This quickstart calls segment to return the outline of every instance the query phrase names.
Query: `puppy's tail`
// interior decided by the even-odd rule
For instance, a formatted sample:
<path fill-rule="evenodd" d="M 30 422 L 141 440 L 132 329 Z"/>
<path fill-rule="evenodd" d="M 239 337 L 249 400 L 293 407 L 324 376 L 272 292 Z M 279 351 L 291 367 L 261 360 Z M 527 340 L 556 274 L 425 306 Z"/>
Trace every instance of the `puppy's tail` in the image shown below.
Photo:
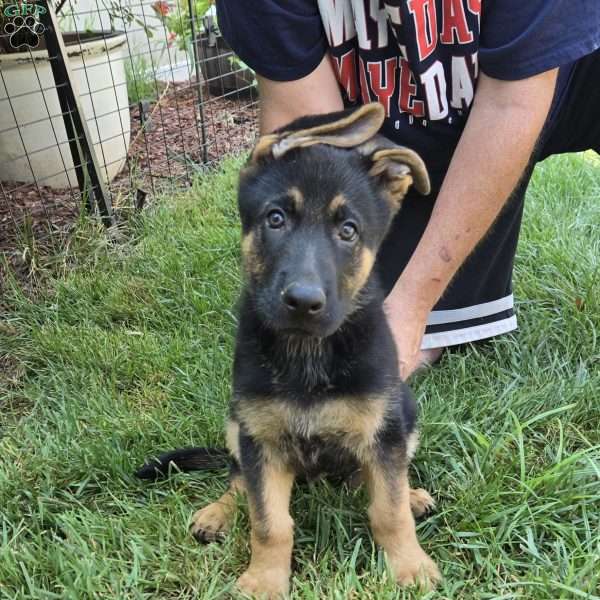
<path fill-rule="evenodd" d="M 227 450 L 223 448 L 188 447 L 174 450 L 163 454 L 156 458 L 149 461 L 137 470 L 134 474 L 139 478 L 143 479 L 156 480 L 168 476 L 172 469 L 184 472 L 199 470 L 216 470 L 228 467 L 231 462 L 231 458 Z"/>

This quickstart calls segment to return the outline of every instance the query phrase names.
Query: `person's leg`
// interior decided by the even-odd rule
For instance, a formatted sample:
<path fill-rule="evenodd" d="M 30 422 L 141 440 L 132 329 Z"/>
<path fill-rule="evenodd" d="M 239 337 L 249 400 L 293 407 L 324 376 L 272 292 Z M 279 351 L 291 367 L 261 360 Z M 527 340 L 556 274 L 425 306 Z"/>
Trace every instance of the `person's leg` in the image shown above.
<path fill-rule="evenodd" d="M 542 160 L 550 155 L 587 150 L 594 150 L 600 154 L 600 48 L 593 53 L 579 60 L 573 70 L 566 92 L 558 107 L 556 116 L 543 133 L 538 156 Z"/>
<path fill-rule="evenodd" d="M 556 108 L 556 114 L 543 132 L 530 167 L 490 231 L 462 267 L 430 315 L 423 342 L 423 362 L 434 362 L 439 356 L 441 348 L 484 339 L 516 329 L 512 290 L 512 271 L 522 216 L 524 195 L 535 163 L 553 154 L 593 149 L 600 154 L 600 49 L 578 61 L 572 70 L 568 87 Z M 425 228 L 444 174 L 440 171 L 431 173 L 433 193 L 425 199 L 413 192 L 409 193 L 379 254 L 377 263 L 386 293 L 391 290 L 401 271 L 407 263 Z"/>
<path fill-rule="evenodd" d="M 434 362 L 438 358 L 442 348 L 488 338 L 516 329 L 512 290 L 512 271 L 521 222 L 524 196 L 533 168 L 529 168 L 491 229 L 462 267 L 430 315 L 422 345 L 424 363 Z M 417 243 L 428 221 L 435 200 L 410 194 L 391 230 L 378 257 L 378 266 L 386 292 L 390 291 Z M 439 184 L 442 176 L 431 178 Z"/>

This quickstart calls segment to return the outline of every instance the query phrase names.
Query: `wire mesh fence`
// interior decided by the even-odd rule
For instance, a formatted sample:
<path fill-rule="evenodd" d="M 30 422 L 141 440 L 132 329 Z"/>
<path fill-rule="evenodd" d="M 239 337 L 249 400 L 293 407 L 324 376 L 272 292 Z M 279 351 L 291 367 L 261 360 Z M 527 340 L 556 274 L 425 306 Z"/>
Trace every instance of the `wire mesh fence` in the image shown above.
<path fill-rule="evenodd" d="M 0 251 L 12 264 L 22 263 L 33 246 L 54 248 L 61 245 L 84 207 L 94 211 L 140 207 L 149 195 L 185 186 L 224 156 L 247 147 L 256 136 L 257 94 L 254 73 L 233 54 L 220 34 L 213 4 L 210 0 L 61 0 L 52 7 L 44 1 L 0 0 L 0 239 Z M 86 153 L 86 141 L 94 154 Z"/>

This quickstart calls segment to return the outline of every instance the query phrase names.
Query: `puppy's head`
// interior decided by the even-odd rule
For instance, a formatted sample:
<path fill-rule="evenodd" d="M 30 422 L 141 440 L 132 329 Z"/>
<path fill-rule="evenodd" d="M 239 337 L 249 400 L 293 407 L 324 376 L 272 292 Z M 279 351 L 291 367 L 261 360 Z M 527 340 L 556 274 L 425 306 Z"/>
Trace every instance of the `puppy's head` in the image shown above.
<path fill-rule="evenodd" d="M 383 120 L 383 108 L 375 103 L 352 111 L 304 118 L 294 122 L 282 130 L 260 139 L 240 177 L 238 200 L 242 226 L 242 254 L 248 289 L 258 316 L 269 328 L 285 333 L 322 337 L 330 336 L 357 307 L 372 270 L 376 254 L 390 223 L 413 181 L 420 192 L 429 193 L 429 183 L 424 164 L 414 152 L 395 145 L 377 134 Z"/>

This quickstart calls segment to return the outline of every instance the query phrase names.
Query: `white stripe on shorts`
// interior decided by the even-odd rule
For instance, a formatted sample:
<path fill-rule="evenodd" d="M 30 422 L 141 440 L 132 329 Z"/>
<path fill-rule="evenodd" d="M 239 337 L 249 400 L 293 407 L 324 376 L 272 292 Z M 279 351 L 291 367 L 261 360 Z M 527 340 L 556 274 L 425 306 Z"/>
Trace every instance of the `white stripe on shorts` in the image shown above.
<path fill-rule="evenodd" d="M 513 316 L 500 320 L 474 326 L 428 334 L 424 334 L 421 349 L 440 348 L 484 339 L 512 331 L 517 328 L 517 320 L 515 314 Z"/>
<path fill-rule="evenodd" d="M 463 308 L 448 310 L 431 311 L 427 321 L 427 325 L 436 325 L 457 322 L 492 315 L 502 311 L 512 309 L 514 304 L 514 296 L 511 294 L 502 298 L 492 301 Z"/>

